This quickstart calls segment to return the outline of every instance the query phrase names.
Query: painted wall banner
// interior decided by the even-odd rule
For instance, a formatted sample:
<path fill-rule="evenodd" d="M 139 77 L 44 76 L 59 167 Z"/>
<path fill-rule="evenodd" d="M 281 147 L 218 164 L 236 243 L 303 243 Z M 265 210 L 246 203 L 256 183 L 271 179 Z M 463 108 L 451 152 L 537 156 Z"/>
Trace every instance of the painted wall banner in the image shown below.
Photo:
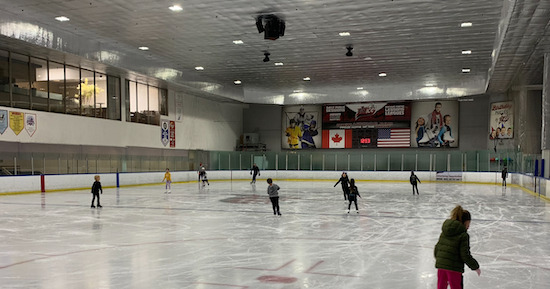
<path fill-rule="evenodd" d="M 161 141 L 164 146 L 167 146 L 169 142 L 169 125 L 167 120 L 161 120 Z"/>
<path fill-rule="evenodd" d="M 177 94 L 176 95 L 176 121 L 181 122 L 183 121 L 183 110 L 184 102 L 183 95 L 180 95 L 179 93 Z"/>
<path fill-rule="evenodd" d="M 10 111 L 9 114 L 9 126 L 17 136 L 24 128 L 24 114 L 20 112 L 16 112 Z"/>
<path fill-rule="evenodd" d="M 0 134 L 3 134 L 7 128 L 8 126 L 8 111 L 6 110 L 0 110 Z"/>
<path fill-rule="evenodd" d="M 35 132 L 37 128 L 37 115 L 32 113 L 26 113 L 25 116 L 25 129 L 31 137 L 32 137 Z"/>
<path fill-rule="evenodd" d="M 451 172 L 443 171 L 439 171 L 437 172 L 436 173 L 436 181 L 462 181 L 462 172 Z"/>
<path fill-rule="evenodd" d="M 491 104 L 490 120 L 490 124 L 489 139 L 509 139 L 513 138 L 513 101 L 507 102 L 500 102 Z"/>
<path fill-rule="evenodd" d="M 286 106 L 283 108 L 282 127 L 282 148 L 291 149 L 307 149 L 320 148 L 322 145 L 322 126 L 319 118 L 321 114 L 322 107 L 319 105 L 306 105 L 302 106 Z"/>
<path fill-rule="evenodd" d="M 174 148 L 176 145 L 175 125 L 175 121 L 170 121 L 170 129 L 169 133 L 170 141 L 170 147 Z"/>
<path fill-rule="evenodd" d="M 457 101 L 424 101 L 420 102 L 414 102 L 412 106 L 411 131 L 411 147 L 441 148 L 458 147 L 459 139 L 459 105 Z"/>

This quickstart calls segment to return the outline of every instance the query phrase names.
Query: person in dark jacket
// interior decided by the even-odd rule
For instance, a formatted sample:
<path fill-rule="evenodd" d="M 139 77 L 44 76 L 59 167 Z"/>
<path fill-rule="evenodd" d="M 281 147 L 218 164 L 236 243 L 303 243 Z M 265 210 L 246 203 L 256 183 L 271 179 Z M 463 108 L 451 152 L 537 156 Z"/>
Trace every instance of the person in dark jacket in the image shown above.
<path fill-rule="evenodd" d="M 100 177 L 101 176 L 97 175 L 94 177 L 95 181 L 92 187 L 91 192 L 93 195 L 92 203 L 91 204 L 91 208 L 95 208 L 96 206 L 94 206 L 94 202 L 97 196 L 97 206 L 99 208 L 103 207 L 100 204 L 100 195 L 99 197 L 100 190 L 102 195 L 102 187 L 100 181 Z"/>
<path fill-rule="evenodd" d="M 478 262 L 473 258 L 470 252 L 469 235 L 467 232 L 471 221 L 471 214 L 459 205 L 452 210 L 450 219 L 445 220 L 442 227 L 442 232 L 436 245 L 434 251 L 436 262 L 435 266 L 438 270 L 438 289 L 446 289 L 449 284 L 452 289 L 463 289 L 463 283 L 464 263 L 479 275 L 481 274 Z"/>
<path fill-rule="evenodd" d="M 335 187 L 339 184 L 337 183 L 341 183 L 342 188 L 344 196 L 344 199 L 347 200 L 350 191 L 349 186 L 349 179 L 346 173 L 347 172 L 343 172 L 341 177 L 338 181 L 334 186 Z"/>
<path fill-rule="evenodd" d="M 251 184 L 256 182 L 256 178 L 257 174 L 259 177 L 260 173 L 260 170 L 258 166 L 254 163 L 250 173 L 252 175 L 253 173 L 253 177 L 251 183 Z"/>
<path fill-rule="evenodd" d="M 508 174 L 507 167 L 504 167 L 501 174 L 502 180 L 502 186 L 506 187 L 506 181 Z"/>
<path fill-rule="evenodd" d="M 279 197 L 278 192 L 280 188 L 278 185 L 274 184 L 271 178 L 267 178 L 267 182 L 269 185 L 267 189 L 267 192 L 270 198 L 270 200 L 272 204 L 274 215 L 281 215 L 279 205 Z"/>
<path fill-rule="evenodd" d="M 357 202 L 357 196 L 361 197 L 358 191 L 358 189 L 355 185 L 355 180 L 352 178 L 350 181 L 349 193 L 348 197 L 349 203 L 348 207 L 348 211 L 347 213 L 349 214 L 352 202 L 356 203 L 355 204 L 357 214 L 359 214 L 359 212 Z"/>
<path fill-rule="evenodd" d="M 413 194 L 414 196 L 415 192 L 415 188 L 416 190 L 416 194 L 419 195 L 417 184 L 417 183 L 421 183 L 421 182 L 418 177 L 414 174 L 414 171 L 411 171 L 410 182 L 412 186 Z"/>

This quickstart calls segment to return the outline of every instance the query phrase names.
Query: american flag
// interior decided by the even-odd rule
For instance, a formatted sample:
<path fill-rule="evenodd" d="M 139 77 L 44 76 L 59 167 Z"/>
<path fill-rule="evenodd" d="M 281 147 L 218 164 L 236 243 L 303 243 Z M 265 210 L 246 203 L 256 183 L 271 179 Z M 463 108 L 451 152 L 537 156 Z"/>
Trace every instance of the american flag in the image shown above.
<path fill-rule="evenodd" d="M 377 147 L 410 147 L 410 139 L 411 133 L 409 128 L 385 128 L 383 129 L 378 129 Z"/>

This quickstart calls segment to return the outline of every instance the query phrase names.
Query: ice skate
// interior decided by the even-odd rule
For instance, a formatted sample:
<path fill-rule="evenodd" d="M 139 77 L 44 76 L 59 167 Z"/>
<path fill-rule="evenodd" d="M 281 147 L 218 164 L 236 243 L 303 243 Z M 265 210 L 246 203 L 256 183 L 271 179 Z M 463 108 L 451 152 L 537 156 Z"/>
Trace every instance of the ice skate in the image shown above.
<path fill-rule="evenodd" d="M 419 143 L 423 143 L 421 144 L 429 142 L 430 138 L 429 138 L 427 133 L 424 133 L 422 138 L 417 142 Z"/>
<path fill-rule="evenodd" d="M 448 132 L 445 132 L 443 136 L 443 140 L 449 142 L 454 142 L 455 140 L 451 135 L 450 131 L 446 131 Z"/>

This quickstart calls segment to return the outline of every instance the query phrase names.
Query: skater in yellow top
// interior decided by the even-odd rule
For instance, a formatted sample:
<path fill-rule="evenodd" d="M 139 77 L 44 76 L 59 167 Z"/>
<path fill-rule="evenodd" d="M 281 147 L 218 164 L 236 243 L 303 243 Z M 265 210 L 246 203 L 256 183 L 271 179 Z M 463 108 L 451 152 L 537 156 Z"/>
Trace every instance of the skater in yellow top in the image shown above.
<path fill-rule="evenodd" d="M 286 128 L 286 135 L 288 139 L 289 148 L 294 149 L 298 149 L 300 146 L 300 144 L 302 136 L 302 132 L 300 127 L 296 125 L 296 121 L 292 118 L 290 121 L 290 126 Z"/>
<path fill-rule="evenodd" d="M 163 181 L 166 181 L 166 185 L 165 189 L 166 189 L 165 193 L 171 193 L 171 184 L 172 180 L 171 179 L 171 175 L 169 169 L 167 167 L 165 175 L 163 179 Z"/>

